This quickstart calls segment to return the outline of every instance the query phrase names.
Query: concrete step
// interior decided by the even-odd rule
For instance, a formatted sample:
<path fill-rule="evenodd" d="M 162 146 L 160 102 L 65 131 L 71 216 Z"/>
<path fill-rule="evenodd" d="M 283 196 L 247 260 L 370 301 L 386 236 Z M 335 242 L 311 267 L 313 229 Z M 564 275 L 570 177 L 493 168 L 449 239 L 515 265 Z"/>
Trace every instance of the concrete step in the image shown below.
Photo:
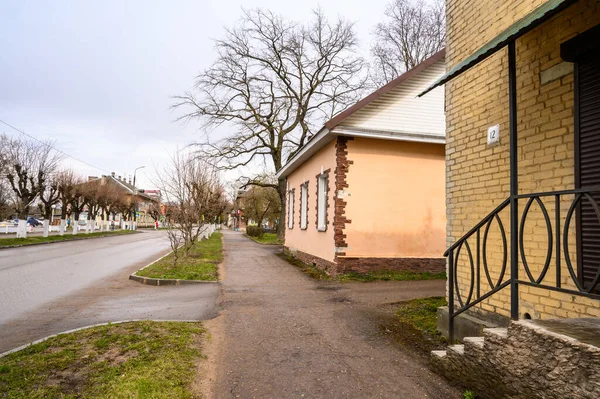
<path fill-rule="evenodd" d="M 462 344 L 459 344 L 455 345 L 451 345 L 447 348 L 451 351 L 456 353 L 460 355 L 463 355 L 464 353 L 464 345 Z"/>
<path fill-rule="evenodd" d="M 435 350 L 430 353 L 432 354 L 434 358 L 440 359 L 444 359 L 447 355 L 447 351 L 445 350 Z"/>
<path fill-rule="evenodd" d="M 506 328 L 484 328 L 483 331 L 484 337 L 488 336 L 497 338 L 504 339 L 508 337 L 508 329 Z"/>
<path fill-rule="evenodd" d="M 468 348 L 469 346 L 473 346 L 479 349 L 483 349 L 485 340 L 484 337 L 465 337 L 463 341 L 464 345 Z"/>

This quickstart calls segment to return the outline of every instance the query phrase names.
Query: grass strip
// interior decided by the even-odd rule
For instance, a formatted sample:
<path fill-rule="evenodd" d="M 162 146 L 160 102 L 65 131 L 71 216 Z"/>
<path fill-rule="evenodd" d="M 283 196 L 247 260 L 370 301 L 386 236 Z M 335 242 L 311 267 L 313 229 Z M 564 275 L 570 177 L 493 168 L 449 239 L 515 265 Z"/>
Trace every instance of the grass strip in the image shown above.
<path fill-rule="evenodd" d="M 0 359 L 0 398 L 91 398 L 191 398 L 200 396 L 192 390 L 197 364 L 202 357 L 200 346 L 205 331 L 200 323 L 142 321 L 96 327 L 58 336 L 9 355 Z"/>
<path fill-rule="evenodd" d="M 147 267 L 137 272 L 136 275 L 143 277 L 162 279 L 196 280 L 207 281 L 218 281 L 218 265 L 223 261 L 222 233 L 216 232 L 209 238 L 197 242 L 192 246 L 186 255 L 182 249 L 179 250 L 179 258 L 174 265 L 174 255 L 172 253 Z"/>
<path fill-rule="evenodd" d="M 25 238 L 0 238 L 0 247 L 15 246 L 22 246 L 43 243 L 47 243 L 67 241 L 89 238 L 94 238 L 121 235 L 132 234 L 137 233 L 137 231 L 131 230 L 117 230 L 119 231 L 99 232 L 89 233 L 79 232 L 76 236 L 71 233 L 66 233 L 62 236 L 58 235 L 51 235 L 47 237 L 39 236 L 32 236 Z"/>
<path fill-rule="evenodd" d="M 382 271 L 377 271 L 362 273 L 351 272 L 342 274 L 337 277 L 339 281 L 344 282 L 356 281 L 359 282 L 386 281 L 402 281 L 421 280 L 446 279 L 446 273 L 444 272 L 435 273 L 427 272 L 401 271 L 393 270 L 380 270 Z"/>
<path fill-rule="evenodd" d="M 391 325 L 384 326 L 386 331 L 391 333 L 400 344 L 416 349 L 426 356 L 433 350 L 447 344 L 447 339 L 440 334 L 437 330 L 437 308 L 448 305 L 445 297 L 428 297 L 398 303 L 395 312 L 395 317 Z"/>
<path fill-rule="evenodd" d="M 396 281 L 430 280 L 435 279 L 446 279 L 446 272 L 435 273 L 425 272 L 402 271 L 388 270 L 376 271 L 365 273 L 361 273 L 351 272 L 337 275 L 334 278 L 315 266 L 306 264 L 297 258 L 285 253 L 279 253 L 278 256 L 295 266 L 311 277 L 320 280 L 336 280 L 343 283 L 350 282 Z"/>
<path fill-rule="evenodd" d="M 276 233 L 264 233 L 262 237 L 253 237 L 246 234 L 246 236 L 254 241 L 262 244 L 275 245 L 280 245 L 284 242 L 278 239 L 278 237 Z"/>

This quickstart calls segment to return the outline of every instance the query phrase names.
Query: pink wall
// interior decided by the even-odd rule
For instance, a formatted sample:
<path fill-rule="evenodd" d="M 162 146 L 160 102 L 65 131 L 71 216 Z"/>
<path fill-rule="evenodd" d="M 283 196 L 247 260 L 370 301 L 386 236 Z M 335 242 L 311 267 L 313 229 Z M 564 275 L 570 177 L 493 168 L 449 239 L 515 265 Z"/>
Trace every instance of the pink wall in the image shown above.
<path fill-rule="evenodd" d="M 285 238 L 285 245 L 290 248 L 305 252 L 329 261 L 333 261 L 335 253 L 333 234 L 333 221 L 335 185 L 335 178 L 334 174 L 336 165 L 335 144 L 335 139 L 318 152 L 287 177 L 288 189 L 295 188 L 294 224 L 292 229 L 288 228 L 288 215 L 286 211 Z M 327 216 L 328 222 L 326 232 L 318 231 L 316 226 L 317 186 L 316 176 L 326 169 L 331 169 L 329 175 L 329 191 Z M 301 200 L 300 185 L 309 180 L 308 189 L 308 227 L 305 231 L 300 229 L 300 206 Z"/>
<path fill-rule="evenodd" d="M 348 159 L 353 162 L 349 169 L 347 180 L 349 184 L 346 211 L 347 216 L 351 221 L 343 232 L 347 235 L 346 242 L 349 247 L 346 251 L 346 256 L 371 257 L 441 257 L 445 249 L 445 160 L 444 145 L 397 141 L 356 138 L 348 142 Z"/>

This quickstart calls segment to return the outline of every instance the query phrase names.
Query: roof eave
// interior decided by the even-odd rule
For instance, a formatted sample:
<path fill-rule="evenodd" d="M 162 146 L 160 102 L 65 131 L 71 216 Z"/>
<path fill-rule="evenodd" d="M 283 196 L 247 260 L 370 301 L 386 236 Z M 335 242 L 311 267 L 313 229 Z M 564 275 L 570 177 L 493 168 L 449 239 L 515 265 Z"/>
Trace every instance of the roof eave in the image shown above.
<path fill-rule="evenodd" d="M 299 152 L 282 167 L 276 174 L 277 179 L 282 179 L 286 177 L 315 153 L 326 145 L 331 140 L 330 131 L 325 125 L 319 131 L 305 146 L 301 148 Z"/>

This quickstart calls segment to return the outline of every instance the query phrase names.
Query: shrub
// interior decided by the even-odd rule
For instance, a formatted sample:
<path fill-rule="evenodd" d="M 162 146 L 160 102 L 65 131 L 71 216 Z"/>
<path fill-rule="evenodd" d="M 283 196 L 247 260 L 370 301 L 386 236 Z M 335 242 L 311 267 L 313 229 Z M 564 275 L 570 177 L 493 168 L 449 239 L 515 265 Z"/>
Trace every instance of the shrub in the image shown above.
<path fill-rule="evenodd" d="M 264 231 L 261 227 L 257 226 L 247 226 L 246 233 L 248 236 L 262 238 L 263 234 L 264 236 Z"/>

